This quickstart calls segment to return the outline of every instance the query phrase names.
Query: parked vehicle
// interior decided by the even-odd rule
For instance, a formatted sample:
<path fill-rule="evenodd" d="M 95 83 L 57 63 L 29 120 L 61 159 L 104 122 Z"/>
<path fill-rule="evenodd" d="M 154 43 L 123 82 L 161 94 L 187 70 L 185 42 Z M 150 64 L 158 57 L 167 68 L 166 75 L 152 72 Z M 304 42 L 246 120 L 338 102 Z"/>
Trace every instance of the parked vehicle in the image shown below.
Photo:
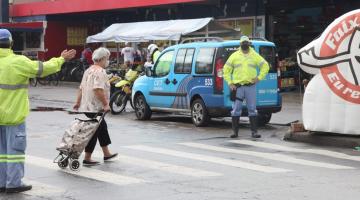
<path fill-rule="evenodd" d="M 135 81 L 133 88 L 132 98 L 135 105 L 135 112 L 138 119 L 143 120 L 147 120 L 151 118 L 152 112 L 189 113 L 195 126 L 205 126 L 211 118 L 218 117 L 226 117 L 230 115 L 232 104 L 230 100 L 230 90 L 227 84 L 223 79 L 223 75 L 222 71 L 225 63 L 229 56 L 239 48 L 239 41 L 216 41 L 212 40 L 205 42 L 197 42 L 175 45 L 164 50 L 152 68 L 147 68 L 146 75 L 141 77 Z M 281 111 L 282 102 L 278 86 L 278 75 L 276 67 L 275 43 L 263 40 L 252 40 L 252 47 L 270 63 L 270 70 L 265 80 L 261 81 L 257 84 L 257 106 L 259 123 L 264 124 L 269 122 L 272 114 Z M 244 103 L 242 115 L 247 115 L 247 110 Z"/>
<path fill-rule="evenodd" d="M 81 61 L 77 62 L 75 67 L 70 71 L 70 75 L 74 81 L 80 82 L 82 79 L 83 75 L 85 71 L 89 66 L 90 65 L 86 62 L 79 60 Z"/>
<path fill-rule="evenodd" d="M 115 85 L 116 90 L 115 91 L 111 96 L 110 101 L 110 106 L 112 114 L 120 114 L 126 107 L 128 101 L 130 101 L 131 106 L 134 108 L 131 98 L 132 88 L 134 81 L 139 77 L 140 73 L 140 72 L 135 69 L 129 69 L 126 73 L 124 77 L 125 78 L 120 78 L 120 80 Z M 117 79 L 111 78 L 115 80 Z"/>
<path fill-rule="evenodd" d="M 38 83 L 41 85 L 51 85 L 58 86 L 59 84 L 60 77 L 59 76 L 59 71 L 58 73 L 52 74 L 48 76 L 40 78 L 31 78 L 29 81 L 31 86 L 36 87 Z"/>

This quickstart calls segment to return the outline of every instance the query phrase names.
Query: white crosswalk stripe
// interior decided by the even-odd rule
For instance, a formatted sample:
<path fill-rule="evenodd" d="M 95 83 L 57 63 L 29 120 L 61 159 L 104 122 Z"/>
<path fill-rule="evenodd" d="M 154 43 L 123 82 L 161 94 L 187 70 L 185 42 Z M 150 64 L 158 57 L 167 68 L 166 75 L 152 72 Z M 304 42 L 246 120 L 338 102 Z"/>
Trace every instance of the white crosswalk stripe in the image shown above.
<path fill-rule="evenodd" d="M 228 153 L 238 154 L 257 157 L 263 158 L 265 159 L 278 161 L 295 164 L 309 166 L 325 168 L 332 169 L 355 169 L 355 168 L 347 166 L 333 164 L 321 162 L 305 160 L 306 159 L 299 159 L 289 156 L 276 153 L 267 153 L 259 152 L 244 150 L 234 149 L 221 147 L 208 145 L 199 143 L 179 143 L 182 145 L 190 147 L 195 148 L 214 151 Z"/>
<path fill-rule="evenodd" d="M 274 144 L 256 141 L 244 140 L 233 140 L 228 142 L 239 144 L 248 145 L 262 148 L 275 150 L 291 152 L 306 153 L 314 154 L 331 157 L 341 159 L 343 159 L 355 161 L 360 161 L 360 157 L 358 156 L 353 156 L 338 152 L 320 149 L 302 149 L 290 147 Z"/>
<path fill-rule="evenodd" d="M 196 169 L 182 166 L 165 163 L 161 162 L 144 159 L 140 158 L 136 158 L 131 156 L 121 155 L 119 155 L 118 158 L 119 162 L 143 167 L 163 171 L 170 173 L 183 175 L 187 176 L 198 177 L 196 178 L 203 177 L 209 177 L 222 176 L 222 174 L 220 173 L 211 172 L 209 171 Z M 98 151 L 94 152 L 94 157 L 101 157 L 102 153 Z"/>
<path fill-rule="evenodd" d="M 280 173 L 293 171 L 291 170 L 285 169 L 259 165 L 241 161 L 221 158 L 199 154 L 189 153 L 162 148 L 151 147 L 143 145 L 134 145 L 132 146 L 126 146 L 126 148 L 131 149 L 155 153 L 172 156 L 196 160 L 213 163 L 228 166 L 241 168 L 260 172 L 271 173 Z"/>
<path fill-rule="evenodd" d="M 71 174 L 99 181 L 106 182 L 113 184 L 120 185 L 125 185 L 143 183 L 147 182 L 147 181 L 140 179 L 121 175 L 113 173 L 106 172 L 99 170 L 89 168 L 85 168 L 83 167 L 77 172 L 72 171 L 68 169 L 62 170 L 63 172 Z M 52 160 L 42 158 L 34 156 L 27 155 L 26 158 L 26 163 L 31 165 L 35 165 L 36 166 L 54 170 L 59 170 L 58 165 L 54 164 Z"/>

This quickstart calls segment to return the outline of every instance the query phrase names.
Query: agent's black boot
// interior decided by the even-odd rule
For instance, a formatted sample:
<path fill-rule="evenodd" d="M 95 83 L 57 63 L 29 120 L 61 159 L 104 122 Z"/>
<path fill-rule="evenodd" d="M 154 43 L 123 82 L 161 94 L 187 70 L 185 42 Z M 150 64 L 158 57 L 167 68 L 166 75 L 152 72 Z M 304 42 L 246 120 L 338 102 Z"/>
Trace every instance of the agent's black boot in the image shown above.
<path fill-rule="evenodd" d="M 249 117 L 250 123 L 251 133 L 253 138 L 261 138 L 261 135 L 257 133 L 257 116 L 251 116 Z"/>
<path fill-rule="evenodd" d="M 240 117 L 232 117 L 232 129 L 234 133 L 234 134 L 229 137 L 233 138 L 237 138 L 238 137 L 239 125 L 239 121 Z"/>

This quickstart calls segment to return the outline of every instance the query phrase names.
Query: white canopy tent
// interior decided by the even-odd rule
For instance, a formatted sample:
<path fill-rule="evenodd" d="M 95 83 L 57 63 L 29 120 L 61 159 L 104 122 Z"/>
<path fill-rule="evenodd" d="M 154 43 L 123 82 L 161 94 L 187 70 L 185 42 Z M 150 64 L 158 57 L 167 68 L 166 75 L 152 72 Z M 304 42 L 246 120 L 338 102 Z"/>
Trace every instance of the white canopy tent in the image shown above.
<path fill-rule="evenodd" d="M 103 31 L 99 33 L 88 37 L 86 41 L 87 43 L 108 42 L 113 42 L 117 43 L 122 42 L 146 42 L 152 40 L 170 40 L 177 41 L 181 39 L 181 36 L 190 34 L 204 28 L 208 31 L 207 26 L 214 18 L 201 18 L 199 19 L 170 20 L 164 21 L 149 21 L 143 22 L 123 23 L 119 23 L 113 24 L 107 28 Z M 225 31 L 234 31 L 229 29 Z"/>

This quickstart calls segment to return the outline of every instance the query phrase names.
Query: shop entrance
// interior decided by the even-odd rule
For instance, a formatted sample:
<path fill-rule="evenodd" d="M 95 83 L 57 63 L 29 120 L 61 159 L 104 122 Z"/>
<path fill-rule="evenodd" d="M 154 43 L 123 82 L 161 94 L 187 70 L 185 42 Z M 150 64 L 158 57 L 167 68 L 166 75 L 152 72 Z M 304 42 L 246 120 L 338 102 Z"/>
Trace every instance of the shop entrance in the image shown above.
<path fill-rule="evenodd" d="M 296 58 L 296 54 L 299 49 L 318 37 L 333 20 L 345 13 L 360 6 L 358 1 L 349 0 L 345 1 L 331 0 L 292 0 L 289 6 L 289 1 L 279 0 L 269 0 L 266 5 L 267 27 L 267 38 L 274 42 L 278 46 L 277 50 L 279 61 L 279 65 L 281 73 L 280 86 L 283 91 L 287 91 L 301 89 L 302 80 L 312 78 L 297 66 Z"/>

